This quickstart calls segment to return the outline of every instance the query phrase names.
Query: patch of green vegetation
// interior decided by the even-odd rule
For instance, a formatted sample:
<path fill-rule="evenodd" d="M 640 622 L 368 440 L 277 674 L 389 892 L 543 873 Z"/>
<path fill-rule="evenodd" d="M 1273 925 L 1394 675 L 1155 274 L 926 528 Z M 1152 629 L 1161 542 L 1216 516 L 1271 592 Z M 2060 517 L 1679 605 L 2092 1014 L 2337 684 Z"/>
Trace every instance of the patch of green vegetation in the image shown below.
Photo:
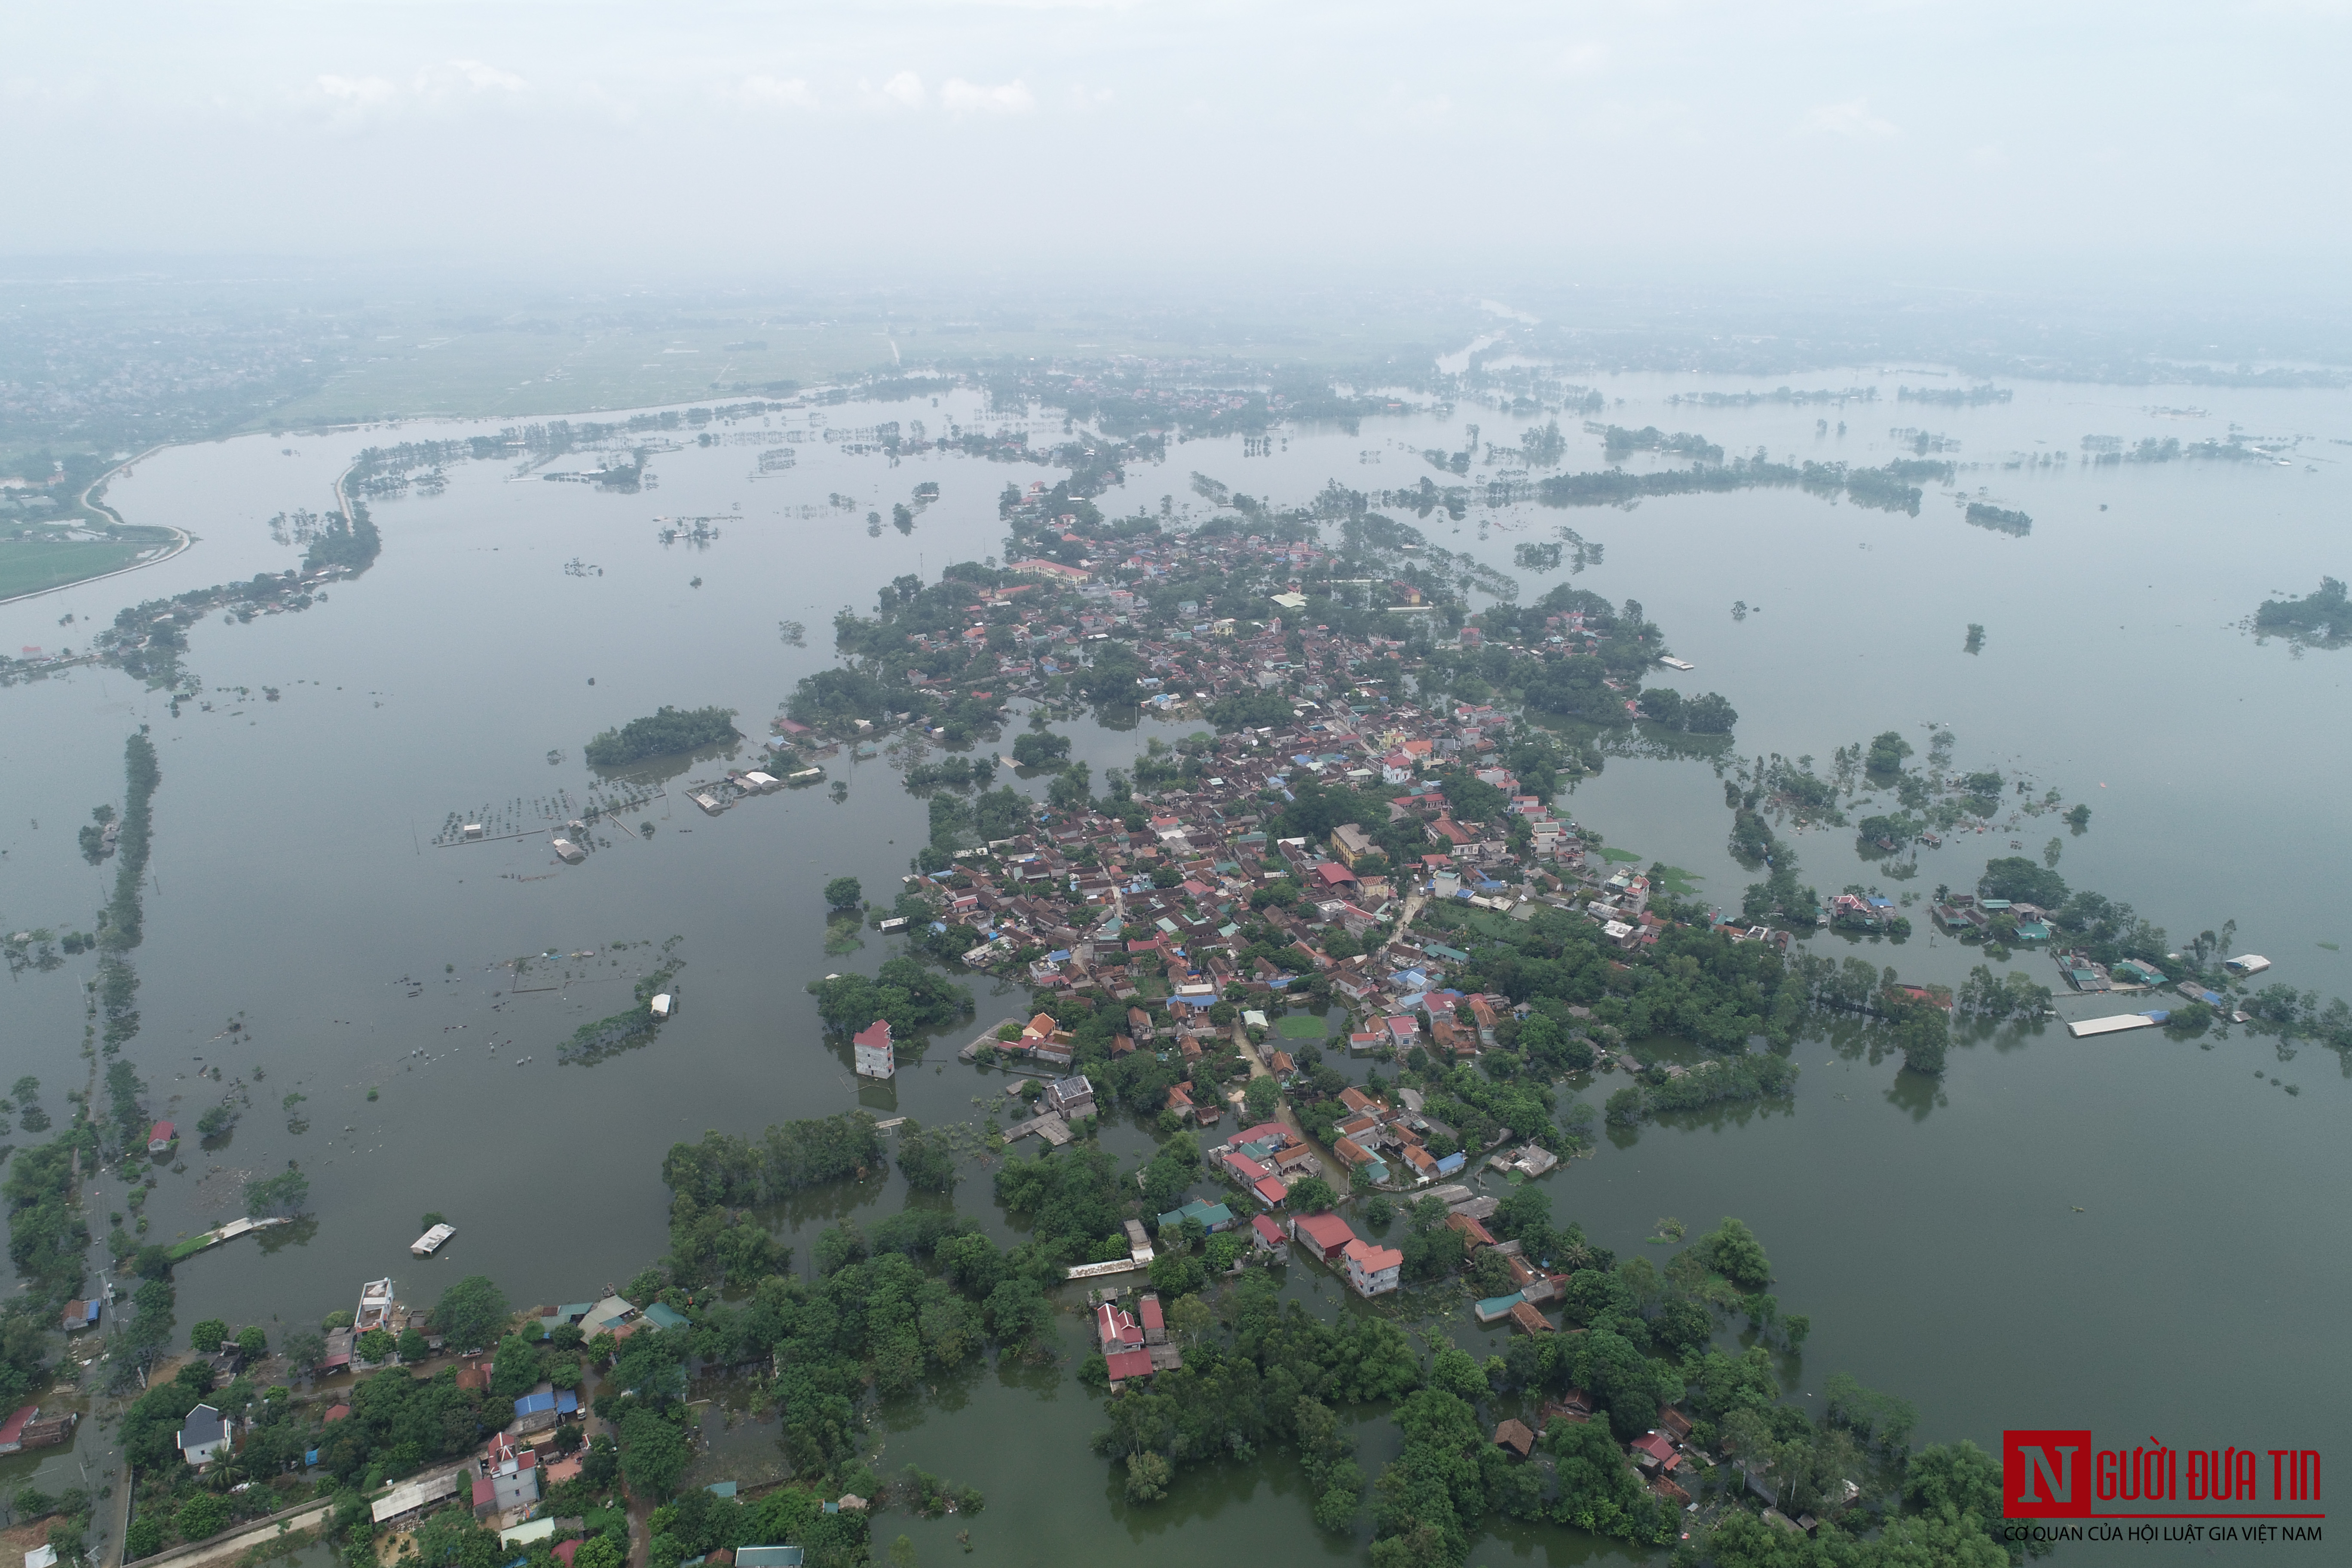
<path fill-rule="evenodd" d="M 2285 636 L 2298 639 L 2316 641 L 2326 647 L 2337 647 L 2352 639 L 2352 598 L 2348 598 L 2344 581 L 2324 576 L 2317 591 L 2299 599 L 2266 600 L 2260 605 L 2253 620 L 2257 633 Z"/>
<path fill-rule="evenodd" d="M 1308 1016 L 1292 1016 L 1277 1019 L 1275 1024 L 1275 1033 L 1281 1037 L 1302 1039 L 1318 1039 L 1324 1037 L 1328 1032 L 1325 1021 Z"/>
<path fill-rule="evenodd" d="M 1600 852 L 1604 861 L 1610 864 L 1638 863 L 1643 858 L 1641 855 L 1613 846 L 1601 846 Z"/>
<path fill-rule="evenodd" d="M 1705 879 L 1684 868 L 1667 865 L 1653 865 L 1649 877 L 1654 889 L 1660 889 L 1676 897 L 1694 896 L 1699 889 L 1697 885 Z"/>
<path fill-rule="evenodd" d="M 864 946 L 860 932 L 864 919 L 860 911 L 853 910 L 835 913 L 828 918 L 824 950 L 828 956 L 840 956 L 857 951 Z"/>
<path fill-rule="evenodd" d="M 664 1020 L 650 1010 L 655 995 L 670 990 L 674 977 L 683 963 L 674 958 L 635 984 L 633 1006 L 628 1010 L 580 1026 L 570 1039 L 558 1046 L 558 1061 L 592 1062 L 618 1052 L 652 1042 Z"/>
<path fill-rule="evenodd" d="M 617 767 L 655 757 L 678 753 L 740 738 L 731 721 L 736 710 L 715 706 L 684 710 L 665 704 L 653 715 L 633 720 L 617 730 L 607 730 L 587 742 L 583 754 L 592 766 Z"/>
<path fill-rule="evenodd" d="M 153 547 L 154 541 L 133 538 L 76 540 L 35 538 L 0 541 L 0 599 L 47 590 L 102 575 L 131 564 L 142 552 Z"/>

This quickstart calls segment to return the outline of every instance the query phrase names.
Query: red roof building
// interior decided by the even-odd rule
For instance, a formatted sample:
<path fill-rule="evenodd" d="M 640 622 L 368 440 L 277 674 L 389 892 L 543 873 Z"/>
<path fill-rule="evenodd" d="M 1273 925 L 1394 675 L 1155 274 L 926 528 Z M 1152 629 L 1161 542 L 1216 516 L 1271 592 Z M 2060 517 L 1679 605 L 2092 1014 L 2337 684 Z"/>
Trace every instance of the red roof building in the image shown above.
<path fill-rule="evenodd" d="M 1357 1238 L 1346 1222 L 1329 1210 L 1314 1215 L 1294 1217 L 1290 1233 L 1298 1243 L 1320 1260 L 1328 1262 L 1337 1258 Z"/>
<path fill-rule="evenodd" d="M 1448 1227 L 1463 1233 L 1469 1244 L 1492 1247 L 1496 1244 L 1496 1238 L 1479 1220 L 1459 1213 L 1448 1215 L 1445 1222 Z"/>
<path fill-rule="evenodd" d="M 37 1406 L 29 1405 L 15 1411 L 0 1423 L 0 1451 L 14 1451 L 20 1447 L 25 1426 L 37 1415 Z"/>
<path fill-rule="evenodd" d="M 1229 1151 L 1222 1156 L 1223 1162 L 1230 1172 L 1245 1184 L 1253 1184 L 1272 1174 L 1268 1167 L 1246 1156 Z"/>
<path fill-rule="evenodd" d="M 167 1152 L 177 1138 L 174 1124 L 169 1121 L 157 1121 L 152 1125 L 148 1143 L 149 1153 L 158 1155 Z"/>
<path fill-rule="evenodd" d="M 1107 1302 L 1097 1309 L 1097 1333 L 1103 1352 L 1108 1357 L 1120 1351 L 1142 1345 L 1145 1342 L 1145 1331 L 1132 1316 Z"/>
<path fill-rule="evenodd" d="M 889 1079 L 895 1076 L 895 1054 L 890 1024 L 887 1020 L 877 1019 L 853 1037 L 855 1071 L 858 1076 L 880 1079 Z"/>
<path fill-rule="evenodd" d="M 1637 1464 L 1645 1455 L 1661 1474 L 1673 1470 L 1679 1462 L 1680 1457 L 1670 1441 L 1663 1433 L 1652 1430 L 1628 1445 L 1636 1457 Z"/>
<path fill-rule="evenodd" d="M 1401 1271 L 1403 1257 L 1402 1251 L 1360 1240 L 1351 1240 L 1342 1252 L 1342 1266 L 1349 1284 L 1360 1294 L 1369 1297 L 1396 1289 L 1401 1282 Z"/>

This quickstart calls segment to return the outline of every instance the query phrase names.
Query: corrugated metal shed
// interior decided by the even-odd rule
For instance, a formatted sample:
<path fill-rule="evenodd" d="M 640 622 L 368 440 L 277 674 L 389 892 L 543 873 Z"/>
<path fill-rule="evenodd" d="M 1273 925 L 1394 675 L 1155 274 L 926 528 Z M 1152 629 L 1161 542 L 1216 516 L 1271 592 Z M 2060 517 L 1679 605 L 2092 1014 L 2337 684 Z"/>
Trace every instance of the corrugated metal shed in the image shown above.
<path fill-rule="evenodd" d="M 2144 1013 L 2134 1013 L 2070 1022 L 2067 1026 L 2071 1037 L 2079 1038 L 2152 1026 L 2163 1021 L 2165 1016 Z"/>

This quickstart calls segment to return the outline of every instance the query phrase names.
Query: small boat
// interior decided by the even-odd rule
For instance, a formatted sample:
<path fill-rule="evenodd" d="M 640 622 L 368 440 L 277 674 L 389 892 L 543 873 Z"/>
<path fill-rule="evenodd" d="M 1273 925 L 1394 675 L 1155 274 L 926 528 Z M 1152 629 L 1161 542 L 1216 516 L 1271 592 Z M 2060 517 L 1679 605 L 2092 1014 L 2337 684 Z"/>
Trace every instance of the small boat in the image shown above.
<path fill-rule="evenodd" d="M 411 1244 L 412 1254 L 420 1258 L 431 1256 L 455 1234 L 455 1227 L 446 1223 L 435 1225 Z"/>

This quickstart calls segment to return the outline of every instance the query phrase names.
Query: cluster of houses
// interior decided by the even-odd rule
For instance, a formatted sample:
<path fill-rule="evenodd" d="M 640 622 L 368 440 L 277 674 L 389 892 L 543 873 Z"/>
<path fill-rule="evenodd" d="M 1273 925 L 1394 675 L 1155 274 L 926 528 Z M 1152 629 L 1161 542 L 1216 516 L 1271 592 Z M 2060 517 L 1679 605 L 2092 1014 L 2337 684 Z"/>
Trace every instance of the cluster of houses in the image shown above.
<path fill-rule="evenodd" d="M 1071 515 L 1039 542 L 1045 555 L 1013 566 L 1022 582 L 970 584 L 963 626 L 906 633 L 902 664 L 914 689 L 1000 703 L 1076 672 L 1114 635 L 1135 659 L 1146 704 L 1198 714 L 1223 700 L 1244 698 L 1287 717 L 1202 742 L 1146 782 L 1144 820 L 1083 810 L 1044 815 L 1026 831 L 960 854 L 952 869 L 907 879 L 933 908 L 932 936 L 973 933 L 964 963 L 1040 989 L 1099 991 L 1130 1007 L 1118 1047 L 1183 1050 L 1207 1030 L 1204 1014 L 1237 989 L 1269 1001 L 1313 986 L 1362 1015 L 1354 1043 L 1378 1051 L 1412 1042 L 1465 1058 L 1492 1044 L 1494 1018 L 1508 1003 L 1448 994 L 1444 975 L 1467 957 L 1446 935 L 1456 922 L 1424 921 L 1365 953 L 1362 941 L 1415 900 L 1523 919 L 1541 904 L 1584 911 L 1628 952 L 1654 942 L 1664 925 L 1643 878 L 1588 870 L 1583 837 L 1515 775 L 1507 759 L 1517 721 L 1486 702 L 1411 703 L 1389 694 L 1417 658 L 1402 636 L 1344 635 L 1296 618 L 1304 602 L 1296 591 L 1212 609 L 1171 597 L 1192 575 L 1292 582 L 1330 566 L 1314 546 L 1241 532 L 1097 536 Z M 1313 837 L 1273 837 L 1272 816 L 1307 784 L 1342 786 L 1383 799 L 1384 820 L 1343 822 Z M 1287 944 L 1269 957 L 1242 933 L 1253 895 L 1277 882 L 1304 895 L 1255 911 Z M 992 1045 L 1048 1068 L 1073 1066 L 1067 1039 L 1050 1028 Z M 1542 627 L 1542 651 L 1588 652 L 1598 645 L 1580 613 L 1566 612 Z M 1441 784 L 1464 775 L 1493 788 L 1475 817 L 1457 813 Z M 1034 489 L 1016 508 L 1027 525 L 1047 524 L 1051 492 Z M 824 741 L 804 724 L 778 720 L 788 748 Z M 883 1077 L 879 1051 L 860 1057 L 860 1072 Z"/>
<path fill-rule="evenodd" d="M 1358 1235 L 1346 1219 L 1330 1210 L 1276 1217 L 1270 1211 L 1252 1215 L 1248 1225 L 1255 1250 L 1271 1261 L 1286 1258 L 1292 1247 L 1339 1272 L 1352 1290 L 1368 1299 L 1395 1291 L 1402 1285 L 1402 1252 Z M 1524 1258 L 1517 1241 L 1498 1241 L 1484 1226 L 1497 1201 L 1475 1194 L 1465 1186 L 1449 1184 L 1433 1194 L 1447 1204 L 1446 1226 L 1463 1234 L 1467 1253 L 1491 1247 L 1504 1256 L 1516 1289 L 1510 1296 L 1478 1302 L 1480 1321 L 1491 1322 L 1506 1316 L 1530 1333 L 1549 1332 L 1552 1326 L 1534 1303 L 1551 1300 L 1566 1284 L 1566 1275 L 1540 1268 Z M 1192 1219 L 1210 1234 L 1236 1228 L 1240 1223 L 1229 1205 L 1195 1200 L 1158 1217 L 1163 1233 Z M 1222 1150 L 1217 1158 L 1234 1159 L 1234 1151 Z"/>
<path fill-rule="evenodd" d="M 1415 866 L 1360 877 L 1349 864 L 1366 857 L 1361 824 L 1341 824 L 1324 840 L 1267 837 L 1260 790 L 1302 773 L 1343 773 L 1346 755 L 1270 757 L 1252 753 L 1331 743 L 1322 736 L 1263 734 L 1229 737 L 1200 789 L 1160 791 L 1141 828 L 1091 812 L 1069 813 L 963 857 L 952 870 L 905 879 L 933 907 L 935 933 L 966 928 L 980 937 L 963 963 L 1045 991 L 1097 991 L 1128 1009 L 1114 1050 L 1171 1049 L 1191 1059 L 1223 1028 L 1208 1022 L 1210 1010 L 1238 990 L 1254 1007 L 1320 987 L 1359 1015 L 1349 1048 L 1384 1055 L 1419 1044 L 1445 1058 L 1469 1058 L 1492 1047 L 1510 1001 L 1447 988 L 1444 976 L 1469 957 L 1427 921 L 1402 926 L 1374 952 L 1360 950 L 1374 926 L 1400 921 L 1407 900 L 1444 900 L 1520 919 L 1544 905 L 1583 912 L 1627 951 L 1654 942 L 1665 921 L 1650 910 L 1646 879 L 1585 872 L 1581 842 L 1563 837 L 1547 863 L 1514 858 L 1503 838 L 1456 821 L 1434 790 L 1391 798 L 1392 820 L 1409 820 L 1429 847 Z M 1043 1012 L 1026 1026 L 970 1047 L 1049 1068 L 1072 1066 L 1071 1037 Z M 1276 957 L 1245 957 L 1244 920 L 1263 921 L 1288 942 Z M 1276 883 L 1305 889 L 1296 901 L 1252 909 L 1251 896 Z M 1194 1102 L 1204 1121 L 1218 1112 Z"/>
<path fill-rule="evenodd" d="M 1695 1451 L 1686 1447 L 1694 1425 L 1684 1412 L 1670 1405 L 1660 1412 L 1659 1426 L 1626 1445 L 1627 1456 L 1651 1492 L 1680 1508 L 1691 1503 L 1690 1494 L 1676 1477 L 1686 1476 Z M 1538 1427 L 1548 1429 L 1555 1421 L 1580 1424 L 1608 1417 L 1597 1412 L 1593 1398 L 1582 1388 L 1572 1388 L 1558 1398 L 1547 1401 L 1538 1408 Z M 1523 1459 L 1535 1451 L 1539 1431 L 1515 1418 L 1498 1424 L 1494 1437 L 1495 1445 Z"/>
<path fill-rule="evenodd" d="M 1294 1216 L 1290 1223 L 1290 1237 L 1299 1250 L 1340 1271 L 1349 1287 L 1367 1299 L 1394 1290 L 1402 1284 L 1402 1252 L 1358 1237 L 1346 1221 L 1335 1213 L 1327 1210 L 1312 1215 Z"/>
<path fill-rule="evenodd" d="M 1106 1292 L 1094 1307 L 1099 1350 L 1105 1358 L 1112 1393 L 1119 1392 L 1128 1382 L 1148 1378 L 1157 1372 L 1173 1370 L 1183 1365 L 1180 1348 L 1170 1341 L 1158 1294 L 1147 1292 L 1136 1297 L 1132 1312 L 1120 1305 L 1117 1290 Z"/>
<path fill-rule="evenodd" d="M 1998 931 L 2011 941 L 2024 942 L 2050 941 L 2053 933 L 2049 911 L 2034 904 L 1956 891 L 1933 906 L 1933 914 L 1941 927 L 1957 934 L 1971 931 L 1990 935 Z"/>

